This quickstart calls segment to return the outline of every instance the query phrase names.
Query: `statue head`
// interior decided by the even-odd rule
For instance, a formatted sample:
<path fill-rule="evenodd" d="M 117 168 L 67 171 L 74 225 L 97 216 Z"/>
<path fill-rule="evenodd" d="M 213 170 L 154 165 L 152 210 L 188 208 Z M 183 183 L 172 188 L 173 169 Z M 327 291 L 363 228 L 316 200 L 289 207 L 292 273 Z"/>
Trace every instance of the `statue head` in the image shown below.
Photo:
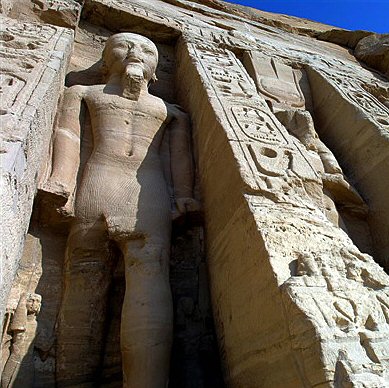
<path fill-rule="evenodd" d="M 27 313 L 28 315 L 35 314 L 33 315 L 38 315 L 39 311 L 40 311 L 42 298 L 41 295 L 33 293 L 28 293 L 27 296 L 26 301 Z"/>
<path fill-rule="evenodd" d="M 158 61 L 158 52 L 154 43 L 147 38 L 138 34 L 130 33 L 120 33 L 110 36 L 106 42 L 103 54 L 103 60 L 109 74 L 116 73 L 121 74 L 125 72 L 129 74 L 134 73 L 134 71 L 130 70 L 136 68 L 135 73 L 142 74 L 144 79 L 147 83 L 152 80 L 156 80 L 155 73 Z"/>

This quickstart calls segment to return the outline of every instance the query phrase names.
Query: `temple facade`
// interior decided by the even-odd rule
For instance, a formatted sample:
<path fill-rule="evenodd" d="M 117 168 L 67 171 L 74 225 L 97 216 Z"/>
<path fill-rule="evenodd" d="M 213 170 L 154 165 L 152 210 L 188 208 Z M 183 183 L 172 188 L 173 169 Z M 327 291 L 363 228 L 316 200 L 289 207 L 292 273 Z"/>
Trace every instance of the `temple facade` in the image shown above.
<path fill-rule="evenodd" d="M 1 0 L 1 89 L 1 222 L 0 315 L 2 322 L 0 387 L 14 387 L 253 388 L 348 387 L 382 388 L 389 387 L 389 35 L 343 30 L 299 18 L 272 14 L 216 0 L 43 0 L 39 1 Z"/>

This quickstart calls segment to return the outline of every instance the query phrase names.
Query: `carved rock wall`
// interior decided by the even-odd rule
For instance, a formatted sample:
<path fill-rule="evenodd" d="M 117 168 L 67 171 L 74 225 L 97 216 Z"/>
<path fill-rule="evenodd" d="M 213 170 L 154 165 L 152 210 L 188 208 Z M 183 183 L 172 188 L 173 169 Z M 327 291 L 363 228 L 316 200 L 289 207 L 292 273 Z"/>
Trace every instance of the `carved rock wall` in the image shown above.
<path fill-rule="evenodd" d="M 388 279 L 369 257 L 360 254 L 351 241 L 339 228 L 332 226 L 310 199 L 320 184 L 308 157 L 277 122 L 267 106 L 253 91 L 253 87 L 242 66 L 232 52 L 208 44 L 195 42 L 181 45 L 179 75 L 190 77 L 185 84 L 207 85 L 206 90 L 181 89 L 181 95 L 194 115 L 194 139 L 198 147 L 199 169 L 203 191 L 207 229 L 211 294 L 227 384 L 231 386 L 257 387 L 300 386 L 332 386 L 341 361 L 364 369 L 366 382 L 383 384 L 387 381 L 385 352 L 380 354 L 380 372 L 374 372 L 377 355 L 366 357 L 377 342 L 380 349 L 385 349 L 388 327 L 386 304 Z M 379 335 L 369 324 L 373 308 L 377 313 L 373 327 L 381 327 Z M 353 305 L 356 294 L 368 297 L 358 305 Z M 346 305 L 354 308 L 349 318 L 344 317 Z M 358 373 L 354 376 L 351 368 L 350 379 L 358 381 Z M 230 72 L 224 72 L 222 66 L 230 66 Z M 232 174 L 232 165 L 236 165 L 239 169 Z M 190 75 L 198 73 L 201 81 Z M 289 168 L 295 173 L 284 175 Z M 365 339 L 360 350 L 360 337 Z M 290 161 L 285 161 L 284 151 Z M 369 285 L 370 279 L 377 285 Z M 350 269 L 355 268 L 359 276 Z M 327 356 L 316 357 L 321 353 Z"/>
<path fill-rule="evenodd" d="M 374 253 L 380 260 L 385 269 L 388 269 L 389 242 L 387 237 L 389 233 L 389 210 L 387 202 L 381 200 L 389 190 L 389 182 L 382 178 L 381 172 L 387 169 L 389 165 L 389 109 L 346 75 L 328 74 L 309 69 L 308 73 L 312 87 L 312 92 L 319 133 L 343 163 L 345 171 L 352 177 L 352 181 L 364 196 L 370 207 L 368 219 L 371 229 L 375 248 Z"/>
<path fill-rule="evenodd" d="M 37 330 L 30 345 L 33 350 L 21 365 L 14 383 L 18 386 L 29 386 L 33 383 L 38 386 L 49 387 L 56 385 L 55 369 L 56 361 L 56 324 L 59 311 L 63 286 L 63 267 L 69 220 L 60 214 L 51 212 L 52 205 L 41 190 L 36 200 L 34 212 L 25 244 L 24 250 L 7 304 L 7 311 L 4 322 L 5 328 L 2 344 L 2 362 L 0 366 L 0 375 L 12 352 L 12 332 L 9 325 L 13 321 L 21 293 L 26 289 L 33 290 L 43 298 L 43 307 L 37 317 Z M 213 325 L 212 313 L 209 300 L 205 266 L 205 254 L 203 246 L 203 234 L 201 226 L 192 226 L 179 225 L 172 242 L 172 259 L 171 280 L 176 320 L 172 359 L 171 381 L 178 386 L 216 387 L 222 386 L 222 382 Z M 113 33 L 106 29 L 82 22 L 77 32 L 66 79 L 66 86 L 77 84 L 89 85 L 102 82 L 101 64 L 99 60 L 106 38 Z M 113 276 L 110 294 L 109 310 L 106 318 L 107 334 L 100 379 L 104 386 L 122 386 L 122 370 L 120 350 L 120 330 L 121 310 L 124 293 L 124 273 L 122 259 L 118 253 L 118 262 Z M 172 45 L 158 43 L 160 61 L 157 71 L 158 82 L 152 85 L 152 92 L 170 102 L 176 102 L 174 83 L 175 54 Z M 85 125 L 81 147 L 85 155 L 90 152 L 90 124 Z M 50 158 L 43 160 L 40 174 L 42 183 L 50 170 Z"/>
<path fill-rule="evenodd" d="M 73 0 L 33 0 L 28 2 L 21 0 L 13 0 L 9 2 L 3 0 L 4 7 L 3 13 L 9 17 L 23 21 L 43 23 L 46 23 L 62 27 L 75 29 L 78 23 L 81 9 L 80 2 Z"/>
<path fill-rule="evenodd" d="M 24 237 L 28 227 L 34 197 L 37 185 L 39 168 L 47 153 L 58 100 L 63 86 L 65 72 L 72 48 L 73 32 L 64 28 L 52 26 L 17 22 L 1 16 L 1 78 L 2 85 L 1 94 L 1 121 L 2 125 L 1 142 L 2 151 L 1 155 L 2 179 L 1 185 L 2 207 L 2 229 L 0 309 L 0 313 L 4 314 L 7 296 L 23 249 Z"/>
<path fill-rule="evenodd" d="M 0 372 L 11 353 L 16 311 L 25 292 L 42 295 L 42 308 L 36 318 L 32 315 L 24 338 L 31 347 L 16 373 L 15 386 L 53 387 L 56 383 L 56 327 L 63 285 L 63 264 L 69 221 L 65 212 L 52 214 L 46 198 L 38 195 L 28 237 L 24 241 L 39 176 L 43 182 L 50 170 L 49 141 L 73 41 L 73 27 L 78 26 L 65 86 L 102 84 L 101 52 L 106 38 L 115 32 L 126 31 L 143 34 L 157 44 L 161 60 L 157 70 L 158 82 L 151 86 L 151 92 L 169 102 L 181 104 L 192 118 L 194 159 L 197 167 L 197 198 L 203 200 L 203 220 L 190 220 L 175 226 L 172 244 L 170 280 L 174 299 L 175 322 L 170 385 L 180 387 L 223 387 L 218 365 L 221 361 L 224 381 L 229 387 L 383 387 L 389 384 L 389 278 L 375 261 L 388 268 L 389 207 L 386 198 L 389 190 L 388 85 L 387 78 L 362 66 L 354 55 L 363 60 L 385 74 L 378 61 L 387 52 L 379 44 L 369 45 L 370 34 L 331 31 L 331 27 L 284 16 L 266 14 L 214 0 L 85 0 L 81 19 L 79 2 L 42 1 L 29 3 L 1 1 L 2 13 L 25 21 L 3 18 L 2 86 L 2 137 L 3 221 L 4 239 L 0 306 L 7 306 L 2 344 Z M 121 386 L 120 318 L 124 287 L 124 269 L 119 252 L 110 293 L 104 352 L 101 356 L 100 383 L 105 386 Z M 90 125 L 87 119 L 81 149 L 86 156 L 91 148 Z M 219 359 L 215 348 L 214 323 L 218 341 Z M 85 326 L 90 322 L 79 312 Z"/>
<path fill-rule="evenodd" d="M 355 57 L 366 63 L 373 68 L 384 74 L 388 77 L 389 75 L 389 54 L 387 49 L 389 40 L 388 34 L 375 34 L 364 38 L 359 41 L 355 49 Z"/>

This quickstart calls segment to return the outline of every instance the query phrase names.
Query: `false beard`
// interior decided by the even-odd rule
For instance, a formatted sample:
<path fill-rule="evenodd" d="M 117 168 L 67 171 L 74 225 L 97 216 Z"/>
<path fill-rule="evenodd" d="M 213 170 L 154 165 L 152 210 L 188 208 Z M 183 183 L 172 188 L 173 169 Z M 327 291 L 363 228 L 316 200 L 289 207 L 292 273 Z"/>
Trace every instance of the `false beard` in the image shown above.
<path fill-rule="evenodd" d="M 122 92 L 123 97 L 131 100 L 138 101 L 141 91 L 143 85 L 145 80 L 144 75 L 144 71 L 143 67 L 135 64 L 131 64 L 126 67 L 122 80 L 124 85 L 125 85 Z"/>

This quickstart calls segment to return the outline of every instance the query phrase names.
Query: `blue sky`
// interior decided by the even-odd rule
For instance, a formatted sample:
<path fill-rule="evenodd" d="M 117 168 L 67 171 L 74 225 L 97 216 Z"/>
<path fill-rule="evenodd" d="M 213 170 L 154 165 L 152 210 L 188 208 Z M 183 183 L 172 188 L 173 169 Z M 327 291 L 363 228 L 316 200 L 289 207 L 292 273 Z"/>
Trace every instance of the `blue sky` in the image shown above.
<path fill-rule="evenodd" d="M 352 30 L 367 30 L 382 33 L 389 33 L 389 0 L 227 0 L 228 2 L 245 5 L 262 10 L 271 12 L 280 13 L 306 18 L 339 27 Z"/>

